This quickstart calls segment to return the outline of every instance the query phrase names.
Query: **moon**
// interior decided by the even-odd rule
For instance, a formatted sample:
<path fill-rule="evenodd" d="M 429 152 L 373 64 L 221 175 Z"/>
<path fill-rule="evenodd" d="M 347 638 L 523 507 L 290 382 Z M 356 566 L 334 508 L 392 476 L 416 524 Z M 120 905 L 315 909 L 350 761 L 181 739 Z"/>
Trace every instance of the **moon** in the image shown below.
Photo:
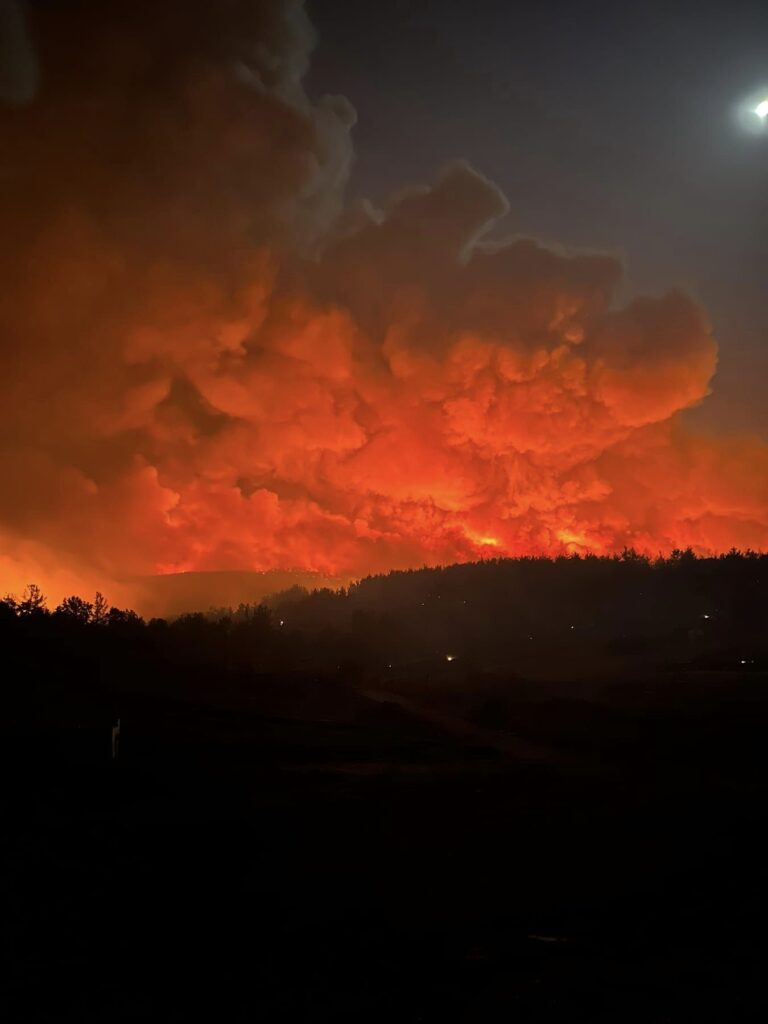
<path fill-rule="evenodd" d="M 765 137 L 768 132 L 768 82 L 764 81 L 749 94 L 743 95 L 741 100 L 732 108 L 736 123 L 742 131 L 749 135 Z"/>

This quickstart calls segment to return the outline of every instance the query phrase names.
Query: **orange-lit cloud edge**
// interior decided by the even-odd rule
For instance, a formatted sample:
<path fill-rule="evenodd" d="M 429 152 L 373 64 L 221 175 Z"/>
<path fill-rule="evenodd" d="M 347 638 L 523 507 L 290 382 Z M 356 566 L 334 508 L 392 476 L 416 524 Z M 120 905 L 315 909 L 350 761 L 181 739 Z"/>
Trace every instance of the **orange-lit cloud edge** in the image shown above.
<path fill-rule="evenodd" d="M 622 267 L 612 257 L 554 250 L 531 240 L 493 241 L 508 204 L 497 188 L 463 162 L 447 165 L 430 187 L 407 190 L 381 208 L 344 203 L 354 112 L 342 97 L 310 102 L 301 85 L 313 39 L 301 5 L 269 2 L 155 6 L 143 1 L 97 6 L 84 2 L 40 12 L 34 31 L 42 81 L 34 100 L 0 108 L 4 184 L 0 204 L 6 244 L 0 298 L 1 408 L 0 589 L 13 591 L 36 579 L 52 600 L 98 587 L 114 600 L 150 608 L 147 588 L 135 581 L 157 574 L 238 570 L 294 570 L 342 581 L 377 571 L 509 555 L 616 552 L 627 546 L 653 554 L 689 546 L 702 553 L 768 546 L 768 448 L 761 440 L 697 433 L 682 414 L 707 396 L 716 365 L 716 346 L 701 308 L 680 292 L 615 304 Z"/>

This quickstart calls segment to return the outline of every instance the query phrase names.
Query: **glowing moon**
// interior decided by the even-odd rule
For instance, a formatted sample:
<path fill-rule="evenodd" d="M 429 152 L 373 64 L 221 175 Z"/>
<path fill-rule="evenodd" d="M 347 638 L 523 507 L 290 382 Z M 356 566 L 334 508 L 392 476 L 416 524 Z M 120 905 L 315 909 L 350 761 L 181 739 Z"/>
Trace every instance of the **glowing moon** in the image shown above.
<path fill-rule="evenodd" d="M 734 116 L 741 129 L 752 135 L 765 137 L 768 132 L 768 82 L 764 81 L 749 94 L 743 96 L 741 100 L 733 109 Z"/>

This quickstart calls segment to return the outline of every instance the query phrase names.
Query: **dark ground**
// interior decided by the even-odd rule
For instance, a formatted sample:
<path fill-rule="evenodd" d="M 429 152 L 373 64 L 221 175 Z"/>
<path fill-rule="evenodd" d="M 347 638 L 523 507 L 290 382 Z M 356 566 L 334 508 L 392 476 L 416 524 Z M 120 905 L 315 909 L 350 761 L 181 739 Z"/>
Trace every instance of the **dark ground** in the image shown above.
<path fill-rule="evenodd" d="M 121 758 L 110 762 L 109 723 L 26 736 L 8 732 L 3 745 L 2 919 L 5 944 L 2 996 L 5 1020 L 322 1021 L 762 1021 L 768 1009 L 765 985 L 767 883 L 764 832 L 768 778 L 768 679 L 761 674 L 728 677 L 712 673 L 607 688 L 597 700 L 533 700 L 522 690 L 480 701 L 470 714 L 481 723 L 462 728 L 384 703 L 364 700 L 335 721 L 300 721 L 135 697 L 123 700 Z"/>

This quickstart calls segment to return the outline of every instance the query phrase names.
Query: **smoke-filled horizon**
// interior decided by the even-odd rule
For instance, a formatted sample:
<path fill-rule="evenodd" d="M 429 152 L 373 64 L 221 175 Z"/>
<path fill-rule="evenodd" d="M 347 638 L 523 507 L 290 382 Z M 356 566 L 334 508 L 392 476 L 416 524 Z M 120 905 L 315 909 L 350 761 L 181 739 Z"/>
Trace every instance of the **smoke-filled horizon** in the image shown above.
<path fill-rule="evenodd" d="M 616 305 L 622 266 L 611 256 L 554 250 L 526 238 L 497 241 L 508 202 L 495 185 L 461 160 L 442 168 L 430 185 L 406 188 L 382 208 L 343 201 L 353 150 L 354 107 L 342 96 L 310 100 L 302 85 L 315 39 L 302 4 L 257 0 L 194 4 L 76 0 L 39 9 L 26 31 L 16 4 L 3 3 L 2 90 L 0 345 L 3 372 L 0 411 L 0 589 L 18 589 L 34 578 L 53 596 L 96 585 L 110 593 L 130 579 L 160 573 L 236 570 L 297 570 L 346 579 L 377 571 L 498 556 L 634 549 L 654 554 L 689 546 L 702 553 L 768 546 L 768 447 L 758 439 L 702 434 L 686 424 L 683 412 L 706 397 L 716 368 L 716 347 L 703 310 L 679 291 Z"/>

